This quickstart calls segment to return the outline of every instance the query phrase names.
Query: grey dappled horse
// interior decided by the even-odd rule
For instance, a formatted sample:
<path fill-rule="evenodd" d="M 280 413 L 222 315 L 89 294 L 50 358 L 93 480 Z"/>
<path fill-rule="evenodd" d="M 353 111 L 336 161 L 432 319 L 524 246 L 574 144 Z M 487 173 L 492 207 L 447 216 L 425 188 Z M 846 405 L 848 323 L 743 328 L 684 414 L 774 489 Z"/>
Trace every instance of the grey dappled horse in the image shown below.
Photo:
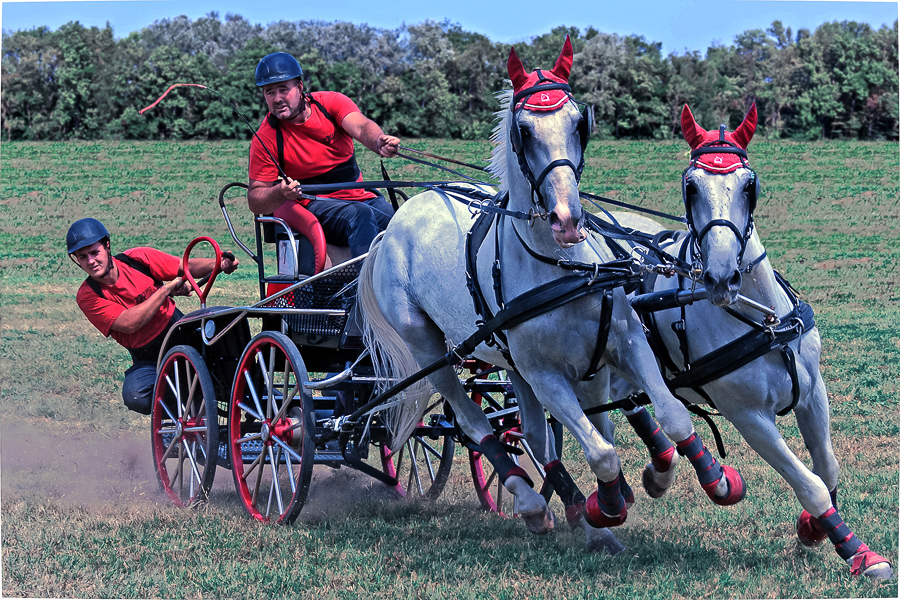
<path fill-rule="evenodd" d="M 601 436 L 579 406 L 578 397 L 607 398 L 606 376 L 585 380 L 596 358 L 620 376 L 647 391 L 664 432 L 692 462 L 707 494 L 718 504 L 731 504 L 743 498 L 744 486 L 739 474 L 715 461 L 695 433 L 688 411 L 666 388 L 640 324 L 620 286 L 609 290 L 611 301 L 604 310 L 603 294 L 588 295 L 506 329 L 506 352 L 481 342 L 472 353 L 476 358 L 508 369 L 518 396 L 535 397 L 579 442 L 599 486 L 583 506 L 586 518 L 596 528 L 622 524 L 627 514 L 619 478 L 620 466 L 614 447 Z M 507 209 L 521 215 L 540 213 L 544 218 L 499 217 L 492 222 L 476 260 L 476 278 L 488 310 L 494 315 L 501 310 L 494 288 L 496 281 L 507 304 L 536 287 L 570 274 L 555 263 L 562 259 L 584 264 L 606 263 L 615 257 L 602 241 L 586 235 L 578 186 L 588 132 L 566 84 L 573 59 L 568 39 L 553 70 L 526 74 L 514 50 L 509 53 L 508 70 L 515 92 L 495 133 L 491 167 L 509 196 Z M 378 368 L 383 356 L 392 360 L 395 370 L 378 374 L 386 378 L 402 378 L 443 357 L 448 349 L 472 336 L 479 318 L 466 282 L 466 237 L 474 221 L 469 207 L 440 191 L 428 191 L 408 200 L 395 215 L 380 242 L 373 245 L 359 279 L 359 303 L 370 334 L 367 341 Z M 431 383 L 449 402 L 464 433 L 478 444 L 516 500 L 529 531 L 546 533 L 554 527 L 554 519 L 543 496 L 532 489 L 526 472 L 514 465 L 479 407 L 467 396 L 454 369 L 449 364 L 428 377 Z M 403 393 L 404 421 L 394 429 L 399 440 L 417 423 L 431 393 L 427 385 Z M 603 311 L 611 313 L 607 343 L 597 348 Z M 543 413 L 523 418 L 543 421 Z M 553 257 L 549 262 L 534 257 Z"/>
<path fill-rule="evenodd" d="M 704 357 L 724 354 L 725 345 L 758 329 L 770 327 L 772 332 L 792 327 L 800 328 L 783 342 L 789 349 L 774 348 L 745 365 L 694 388 L 688 385 L 676 387 L 678 394 L 693 403 L 702 404 L 711 399 L 718 411 L 734 425 L 752 448 L 790 484 L 803 508 L 797 526 L 797 535 L 805 545 L 814 545 L 828 537 L 854 573 L 879 578 L 892 577 L 891 564 L 859 541 L 835 510 L 839 467 L 831 445 L 828 398 L 819 367 L 821 341 L 811 313 L 774 271 L 752 222 L 753 213 L 759 193 L 758 178 L 746 160 L 746 147 L 755 132 L 757 117 L 755 104 L 733 134 L 723 129 L 707 132 L 698 126 L 686 105 L 682 113 L 682 131 L 692 150 L 691 161 L 683 176 L 684 201 L 690 228 L 665 250 L 672 255 L 702 266 L 701 286 L 708 292 L 709 301 L 701 300 L 681 309 L 675 308 L 653 313 L 649 325 L 662 344 L 655 349 L 671 374 L 684 370 L 684 361 L 690 361 L 695 374 Z M 775 425 L 775 416 L 792 409 L 813 464 L 811 472 L 791 450 Z M 738 302 L 738 293 L 765 306 L 773 307 L 781 322 L 765 321 L 762 313 Z M 655 280 L 654 291 L 692 286 L 676 277 Z M 633 390 L 614 382 L 613 398 L 623 397 Z M 675 331 L 683 321 L 684 334 L 680 339 Z"/>

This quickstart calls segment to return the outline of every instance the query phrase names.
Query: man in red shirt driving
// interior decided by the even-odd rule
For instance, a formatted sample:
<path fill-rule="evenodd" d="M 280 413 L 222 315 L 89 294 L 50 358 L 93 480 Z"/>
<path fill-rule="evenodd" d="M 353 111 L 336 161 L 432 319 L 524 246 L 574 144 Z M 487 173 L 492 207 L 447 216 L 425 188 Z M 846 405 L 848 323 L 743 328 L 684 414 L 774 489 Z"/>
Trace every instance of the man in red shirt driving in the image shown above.
<path fill-rule="evenodd" d="M 364 116 L 354 102 L 343 94 L 328 91 L 304 93 L 301 65 L 291 55 L 280 52 L 265 56 L 257 67 L 255 76 L 269 110 L 252 141 L 250 148 L 248 206 L 256 214 L 274 214 L 295 229 L 302 229 L 304 209 L 314 214 L 321 223 L 327 242 L 348 247 L 354 257 L 366 253 L 374 236 L 386 227 L 394 211 L 381 195 L 369 190 L 357 189 L 334 192 L 311 199 L 301 197 L 301 186 L 305 184 L 343 183 L 363 181 L 354 153 L 354 139 L 384 158 L 397 155 L 400 139 L 385 134 L 377 124 Z M 276 159 L 287 178 L 282 177 L 275 162 Z"/>
<path fill-rule="evenodd" d="M 122 394 L 126 407 L 142 414 L 150 414 L 158 355 L 168 331 L 183 315 L 176 307 L 172 296 L 189 296 L 190 289 L 183 278 L 182 264 L 179 258 L 149 247 L 132 248 L 117 256 L 111 255 L 110 235 L 104 225 L 96 219 L 86 218 L 73 222 L 68 231 L 66 241 L 68 255 L 88 276 L 78 289 L 76 302 L 89 321 L 105 336 L 110 337 L 129 350 L 134 364 L 126 371 Z M 190 258 L 189 263 L 191 275 L 199 279 L 213 272 L 215 258 Z M 238 262 L 230 252 L 220 264 L 223 273 L 232 273 L 238 266 Z"/>

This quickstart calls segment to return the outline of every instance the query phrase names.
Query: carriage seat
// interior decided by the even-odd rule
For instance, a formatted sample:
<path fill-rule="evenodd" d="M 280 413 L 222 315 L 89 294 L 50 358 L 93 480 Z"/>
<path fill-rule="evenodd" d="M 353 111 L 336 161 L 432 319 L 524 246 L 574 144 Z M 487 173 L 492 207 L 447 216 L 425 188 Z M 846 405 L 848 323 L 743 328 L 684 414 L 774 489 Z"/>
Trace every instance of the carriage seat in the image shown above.
<path fill-rule="evenodd" d="M 293 257 L 290 251 L 290 241 L 286 232 L 270 223 L 264 226 L 264 241 L 276 244 L 276 249 L 279 275 L 293 277 L 293 261 L 297 260 L 298 274 L 304 276 L 311 276 L 348 260 L 352 257 L 349 247 L 332 244 L 326 241 L 323 229 L 317 218 L 309 211 L 302 207 L 296 207 L 302 224 L 298 231 L 294 231 L 298 244 L 297 256 Z"/>

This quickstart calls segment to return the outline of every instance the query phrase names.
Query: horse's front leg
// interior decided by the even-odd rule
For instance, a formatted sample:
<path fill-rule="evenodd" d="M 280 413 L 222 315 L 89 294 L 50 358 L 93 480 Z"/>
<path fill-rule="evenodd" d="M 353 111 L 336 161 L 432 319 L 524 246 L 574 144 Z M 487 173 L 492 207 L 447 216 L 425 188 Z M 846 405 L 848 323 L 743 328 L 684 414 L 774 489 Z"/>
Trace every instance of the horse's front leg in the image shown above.
<path fill-rule="evenodd" d="M 699 482 L 712 501 L 720 505 L 730 505 L 739 502 L 746 494 L 746 487 L 740 474 L 731 467 L 719 464 L 694 430 L 689 413 L 683 404 L 670 393 L 661 375 L 655 358 L 645 338 L 642 325 L 630 306 L 623 290 L 618 287 L 614 292 L 613 319 L 605 356 L 613 369 L 627 380 L 647 393 L 654 407 L 656 418 L 667 437 L 676 442 L 677 452 L 688 459 L 696 471 Z"/>
<path fill-rule="evenodd" d="M 812 459 L 813 471 L 823 482 L 830 491 L 831 506 L 837 507 L 837 490 L 839 467 L 831 442 L 829 408 L 826 388 L 817 368 L 813 373 L 814 378 L 808 401 L 799 403 L 794 410 L 800 432 Z M 825 539 L 826 533 L 815 516 L 822 512 L 810 511 L 805 507 L 797 521 L 797 535 L 802 543 L 810 546 L 818 544 Z M 815 365 L 819 364 L 816 358 Z"/>
<path fill-rule="evenodd" d="M 581 446 L 587 461 L 598 482 L 598 490 L 589 497 L 585 505 L 585 514 L 589 524 L 597 528 L 617 526 L 625 522 L 627 515 L 627 509 L 622 491 L 620 477 L 620 463 L 614 447 L 603 438 L 584 413 L 574 392 L 574 382 L 566 378 L 561 370 L 550 367 L 539 368 L 537 360 L 528 367 L 522 367 L 535 394 L 547 410 L 568 429 Z"/>
<path fill-rule="evenodd" d="M 674 446 L 662 431 L 659 425 L 642 405 L 629 409 L 623 407 L 622 411 L 632 428 L 646 446 L 650 455 L 650 461 L 646 464 L 642 473 L 642 484 L 650 498 L 660 498 L 665 494 L 674 482 L 678 457 Z M 590 384 L 582 384 L 581 388 L 590 385 L 586 393 L 576 391 L 583 408 L 590 413 L 607 402 L 606 397 L 617 400 L 623 399 L 638 391 L 634 386 L 620 377 L 610 374 L 609 367 L 604 367 Z M 588 414 L 591 421 L 604 437 L 615 445 L 613 434 L 615 427 L 606 411 L 597 414 Z M 601 389 L 602 380 L 608 381 Z M 600 391 L 607 388 L 610 392 Z"/>
<path fill-rule="evenodd" d="M 556 454 L 554 438 L 545 417 L 544 407 L 540 403 L 528 383 L 516 373 L 510 371 L 509 376 L 514 385 L 523 433 L 537 460 L 542 464 L 545 475 L 543 494 L 548 499 L 555 492 L 564 504 L 566 519 L 572 529 L 581 529 L 585 535 L 587 547 L 591 550 L 615 555 L 625 551 L 625 546 L 620 543 L 609 529 L 592 527 L 585 519 L 584 510 L 586 498 L 576 484 L 562 462 Z M 630 496 L 633 504 L 633 492 Z"/>
<path fill-rule="evenodd" d="M 817 525 L 835 546 L 837 554 L 848 563 L 854 575 L 862 574 L 875 578 L 889 578 L 893 575 L 890 562 L 874 552 L 861 542 L 844 522 L 832 503 L 828 488 L 820 478 L 808 470 L 787 445 L 776 426 L 773 413 L 760 410 L 748 410 L 740 403 L 722 403 L 719 410 L 736 428 L 752 448 L 789 483 L 806 511 L 816 516 Z"/>

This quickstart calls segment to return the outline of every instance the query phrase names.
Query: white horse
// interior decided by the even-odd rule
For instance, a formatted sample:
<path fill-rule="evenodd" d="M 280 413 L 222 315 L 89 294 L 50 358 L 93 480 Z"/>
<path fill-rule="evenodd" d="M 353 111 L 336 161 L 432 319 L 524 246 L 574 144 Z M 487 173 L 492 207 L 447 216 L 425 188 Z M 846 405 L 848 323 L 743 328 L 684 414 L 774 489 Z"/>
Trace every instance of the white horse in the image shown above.
<path fill-rule="evenodd" d="M 717 410 L 734 425 L 755 451 L 789 483 L 804 509 L 797 523 L 797 536 L 805 545 L 814 545 L 828 537 L 854 573 L 882 579 L 892 577 L 891 564 L 858 540 L 835 510 L 839 467 L 831 445 L 827 392 L 819 368 L 821 341 L 810 311 L 775 274 L 753 224 L 753 212 L 759 192 L 758 177 L 746 161 L 746 147 L 755 132 L 757 117 L 755 104 L 733 134 L 722 129 L 708 132 L 698 126 L 686 105 L 682 113 L 682 131 L 692 150 L 691 163 L 683 175 L 683 190 L 689 230 L 665 250 L 673 256 L 702 266 L 702 284 L 710 298 L 687 306 L 654 312 L 646 320 L 659 358 L 672 376 L 673 391 L 694 404 L 704 404 L 711 400 Z M 801 434 L 812 458 L 812 472 L 791 451 L 775 425 L 775 415 L 793 410 Z M 741 366 L 737 353 L 728 352 L 728 344 L 755 332 L 772 343 L 759 358 Z M 658 278 L 652 290 L 657 292 L 694 286 L 682 277 Z M 773 307 L 780 323 L 738 299 L 739 294 L 766 307 Z M 634 390 L 619 389 L 619 397 Z M 674 330 L 684 329 L 681 337 Z M 754 345 L 747 341 L 744 350 Z"/>
<path fill-rule="evenodd" d="M 515 91 L 492 138 L 495 143 L 491 166 L 508 198 L 507 213 L 492 221 L 471 273 L 467 273 L 466 237 L 473 225 L 471 208 L 440 191 L 429 191 L 408 200 L 396 214 L 380 241 L 373 245 L 359 279 L 359 299 L 376 368 L 386 359 L 395 368 L 379 372 L 382 379 L 404 377 L 415 372 L 418 364 L 433 364 L 475 333 L 478 321 L 523 304 L 535 288 L 544 290 L 567 277 L 584 282 L 576 299 L 499 331 L 499 344 L 480 343 L 466 353 L 509 370 L 519 396 L 532 396 L 570 431 L 582 448 L 599 485 L 583 507 L 588 522 L 595 527 L 620 526 L 628 515 L 619 478 L 620 466 L 614 447 L 601 436 L 579 406 L 578 398 L 607 397 L 606 376 L 588 378 L 598 364 L 607 365 L 619 375 L 648 392 L 662 428 L 691 461 L 706 492 L 715 503 L 730 504 L 742 499 L 745 488 L 738 472 L 717 463 L 695 433 L 687 410 L 667 389 L 639 323 L 621 287 L 587 286 L 603 273 L 594 267 L 615 258 L 603 242 L 585 233 L 578 188 L 588 130 L 566 84 L 573 59 L 568 39 L 553 69 L 526 74 L 513 49 L 507 67 Z M 543 496 L 532 489 L 526 472 L 514 465 L 478 406 L 466 395 L 450 363 L 429 374 L 430 382 L 452 406 L 461 428 L 491 462 L 507 488 L 515 497 L 529 531 L 543 534 L 554 528 L 554 519 Z M 430 391 L 428 385 L 403 393 L 403 422 L 394 430 L 398 441 L 417 423 Z M 467 274 L 481 291 L 482 315 L 477 314 L 467 283 Z M 599 335 L 609 322 L 608 337 Z M 543 420 L 543 413 L 524 417 Z"/>

